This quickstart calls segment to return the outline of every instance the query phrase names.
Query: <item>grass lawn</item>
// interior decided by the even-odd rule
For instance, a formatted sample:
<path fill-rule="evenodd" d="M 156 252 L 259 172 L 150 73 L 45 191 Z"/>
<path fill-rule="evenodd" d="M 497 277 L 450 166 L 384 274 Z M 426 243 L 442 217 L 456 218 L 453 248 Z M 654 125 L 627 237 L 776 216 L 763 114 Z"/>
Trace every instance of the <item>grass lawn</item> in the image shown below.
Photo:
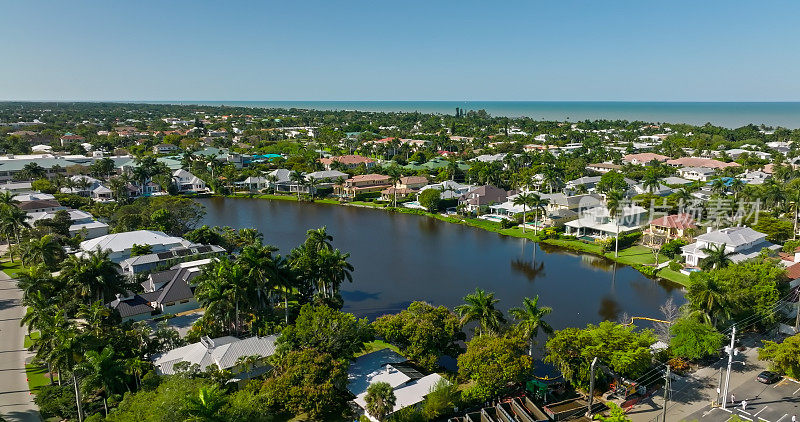
<path fill-rule="evenodd" d="M 24 341 L 24 348 L 26 349 L 30 348 L 33 344 L 33 341 L 39 338 L 41 334 L 37 331 L 35 331 L 30 333 L 30 334 L 25 336 Z"/>
<path fill-rule="evenodd" d="M 619 256 L 616 260 L 621 263 L 630 265 L 635 264 L 644 265 L 655 264 L 654 256 L 651 249 L 641 245 L 636 245 L 629 248 L 619 251 Z M 659 255 L 659 263 L 667 262 L 669 258 L 663 255 Z M 614 252 L 610 252 L 605 255 L 613 260 Z"/>
<path fill-rule="evenodd" d="M 35 394 L 38 389 L 43 386 L 50 384 L 50 380 L 47 374 L 47 367 L 41 367 L 36 365 L 26 364 L 26 374 L 28 381 L 30 391 Z M 57 381 L 57 379 L 54 375 L 54 381 Z"/>
<path fill-rule="evenodd" d="M 400 353 L 399 349 L 395 346 L 381 340 L 376 340 L 365 343 L 365 350 L 357 356 L 359 356 L 387 348 L 391 349 L 396 352 Z"/>
<path fill-rule="evenodd" d="M 27 268 L 22 266 L 20 261 L 18 260 L 14 262 L 4 261 L 0 262 L 0 269 L 12 278 L 16 278 L 18 273 L 26 269 Z"/>
<path fill-rule="evenodd" d="M 676 271 L 674 271 L 667 267 L 666 267 L 657 272 L 657 276 L 680 284 L 684 286 L 688 286 L 689 284 L 690 277 L 686 275 Z"/>
<path fill-rule="evenodd" d="M 546 239 L 541 242 L 544 243 L 563 247 L 569 249 L 601 255 L 602 250 L 601 246 L 593 243 L 587 243 L 579 240 L 557 239 Z"/>

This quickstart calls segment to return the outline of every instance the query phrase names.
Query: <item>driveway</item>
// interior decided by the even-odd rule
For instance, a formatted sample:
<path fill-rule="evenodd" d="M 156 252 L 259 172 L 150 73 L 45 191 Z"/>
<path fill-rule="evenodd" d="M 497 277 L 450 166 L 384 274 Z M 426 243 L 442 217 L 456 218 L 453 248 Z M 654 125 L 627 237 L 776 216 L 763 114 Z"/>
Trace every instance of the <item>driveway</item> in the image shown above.
<path fill-rule="evenodd" d="M 0 415 L 8 421 L 40 422 L 40 418 L 38 410 L 32 399 L 28 387 L 25 369 L 25 360 L 28 352 L 23 348 L 25 328 L 20 326 L 20 321 L 25 312 L 25 308 L 19 304 L 23 293 L 16 287 L 16 282 L 0 270 Z"/>

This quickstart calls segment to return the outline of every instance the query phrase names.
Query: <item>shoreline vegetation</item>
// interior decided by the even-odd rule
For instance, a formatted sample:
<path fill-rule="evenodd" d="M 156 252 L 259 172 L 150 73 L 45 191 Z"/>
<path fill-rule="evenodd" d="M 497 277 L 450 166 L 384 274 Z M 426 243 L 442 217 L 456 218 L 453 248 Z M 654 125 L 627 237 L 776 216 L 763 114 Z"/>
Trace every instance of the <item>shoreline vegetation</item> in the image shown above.
<path fill-rule="evenodd" d="M 581 253 L 589 254 L 632 267 L 648 278 L 662 279 L 688 288 L 689 282 L 689 277 L 668 267 L 656 271 L 654 276 L 643 272 L 643 268 L 652 268 L 655 259 L 650 249 L 643 246 L 633 246 L 619 251 L 619 256 L 615 258 L 613 252 L 602 253 L 600 246 L 579 240 L 559 239 L 543 239 L 536 236 L 532 230 L 524 232 L 519 227 L 509 228 L 502 228 L 499 223 L 480 219 L 460 216 L 447 216 L 422 210 L 402 207 L 392 207 L 388 204 L 360 201 L 341 202 L 335 199 L 298 200 L 297 196 L 259 193 L 234 193 L 226 195 L 213 194 L 206 197 L 237 198 L 244 198 L 303 202 L 377 209 L 392 212 L 425 216 L 449 223 L 464 225 L 508 236 L 527 239 L 539 243 Z M 670 259 L 660 254 L 658 262 L 663 263 Z"/>

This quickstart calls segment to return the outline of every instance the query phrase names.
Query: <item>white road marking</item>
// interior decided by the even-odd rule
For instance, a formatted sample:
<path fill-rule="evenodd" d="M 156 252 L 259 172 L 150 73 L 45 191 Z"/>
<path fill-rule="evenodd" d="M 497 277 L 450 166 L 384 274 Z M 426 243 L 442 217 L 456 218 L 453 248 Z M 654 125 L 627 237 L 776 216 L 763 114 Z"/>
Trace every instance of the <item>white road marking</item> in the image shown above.
<path fill-rule="evenodd" d="M 787 414 L 785 414 L 775 422 L 779 422 L 781 421 L 789 415 Z"/>
<path fill-rule="evenodd" d="M 754 416 L 758 416 L 758 414 L 759 414 L 765 410 L 766 410 L 768 406 L 764 406 L 764 408 L 763 408 L 754 414 Z"/>
<path fill-rule="evenodd" d="M 800 388 L 798 388 L 798 389 L 794 391 L 793 395 L 798 394 L 796 393 L 800 392 Z"/>

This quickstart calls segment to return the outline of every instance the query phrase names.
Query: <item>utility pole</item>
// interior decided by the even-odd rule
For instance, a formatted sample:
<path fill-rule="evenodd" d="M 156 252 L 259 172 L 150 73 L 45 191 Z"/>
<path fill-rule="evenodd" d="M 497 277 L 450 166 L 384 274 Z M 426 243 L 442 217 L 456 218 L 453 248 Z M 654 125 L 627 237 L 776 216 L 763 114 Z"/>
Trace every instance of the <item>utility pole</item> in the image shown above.
<path fill-rule="evenodd" d="M 588 417 L 591 419 L 592 415 L 593 397 L 594 390 L 595 368 L 598 359 L 599 358 L 595 357 L 592 362 L 590 368 L 590 385 L 589 396 L 588 401 L 589 403 L 586 415 Z"/>
<path fill-rule="evenodd" d="M 667 422 L 667 410 L 668 400 L 670 388 L 670 368 L 668 364 L 665 375 L 664 396 L 663 418 L 663 422 Z"/>
<path fill-rule="evenodd" d="M 729 388 L 729 382 L 731 369 L 733 358 L 735 351 L 734 346 L 736 330 L 735 324 L 732 328 L 731 341 L 730 345 L 727 351 L 729 355 L 729 358 L 727 368 L 727 372 L 722 400 L 722 409 L 726 409 L 727 400 L 728 396 Z"/>
<path fill-rule="evenodd" d="M 795 303 L 796 309 L 797 307 L 795 326 L 794 328 L 796 333 L 800 332 L 800 294 L 798 294 L 797 300 Z"/>
<path fill-rule="evenodd" d="M 724 369 L 722 366 L 720 369 L 720 375 L 719 382 L 717 390 L 718 397 L 717 401 L 717 405 L 721 403 L 722 385 L 722 384 L 724 373 Z"/>

